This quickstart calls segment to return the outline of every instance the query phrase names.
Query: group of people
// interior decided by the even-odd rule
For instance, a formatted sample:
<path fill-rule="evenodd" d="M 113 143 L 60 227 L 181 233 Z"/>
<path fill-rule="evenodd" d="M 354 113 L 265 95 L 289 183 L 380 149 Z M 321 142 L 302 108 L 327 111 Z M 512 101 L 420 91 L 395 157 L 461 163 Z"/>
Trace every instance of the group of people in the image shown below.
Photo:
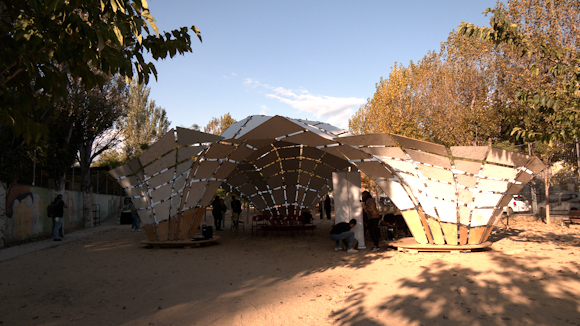
<path fill-rule="evenodd" d="M 374 251 L 380 250 L 379 244 L 380 234 L 379 224 L 380 220 L 380 216 L 375 201 L 368 191 L 363 191 L 362 196 L 361 205 L 363 209 L 363 220 L 368 222 L 369 233 L 373 242 L 373 248 L 370 249 Z M 341 222 L 334 225 L 330 232 L 330 239 L 335 241 L 335 251 L 339 251 L 344 249 L 340 246 L 340 241 L 348 241 L 348 247 L 347 252 L 352 253 L 358 252 L 354 246 L 355 241 L 354 232 L 350 230 L 357 225 L 356 219 L 351 219 L 348 223 L 344 222 Z"/>
<path fill-rule="evenodd" d="M 214 225 L 216 230 L 222 230 L 222 225 L 224 225 L 226 211 L 228 209 L 224 199 L 216 196 L 212 204 L 212 214 L 214 218 Z M 230 204 L 232 211 L 232 227 L 237 228 L 239 224 L 239 221 L 242 210 L 241 200 L 232 195 Z"/>

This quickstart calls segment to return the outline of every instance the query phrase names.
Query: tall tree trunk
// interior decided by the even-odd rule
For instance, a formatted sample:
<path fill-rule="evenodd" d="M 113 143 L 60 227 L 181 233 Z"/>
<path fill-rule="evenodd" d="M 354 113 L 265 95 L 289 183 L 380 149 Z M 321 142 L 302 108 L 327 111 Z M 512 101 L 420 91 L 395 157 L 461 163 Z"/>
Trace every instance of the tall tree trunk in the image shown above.
<path fill-rule="evenodd" d="M 5 244 L 5 234 L 7 218 L 6 213 L 6 206 L 7 194 L 9 187 L 4 182 L 0 182 L 0 248 L 4 248 Z"/>
<path fill-rule="evenodd" d="M 90 176 L 91 152 L 93 142 L 91 141 L 88 143 L 86 143 L 81 146 L 80 155 L 80 159 L 81 171 L 82 179 L 81 188 L 83 195 L 83 218 L 85 227 L 93 227 L 92 204 L 92 188 Z"/>
<path fill-rule="evenodd" d="M 549 174 L 550 170 L 548 166 L 546 160 L 545 165 L 546 163 L 546 168 L 544 172 L 545 189 L 546 207 L 546 224 L 550 224 L 551 220 L 550 215 L 550 209 L 549 194 L 550 182 L 550 178 Z"/>

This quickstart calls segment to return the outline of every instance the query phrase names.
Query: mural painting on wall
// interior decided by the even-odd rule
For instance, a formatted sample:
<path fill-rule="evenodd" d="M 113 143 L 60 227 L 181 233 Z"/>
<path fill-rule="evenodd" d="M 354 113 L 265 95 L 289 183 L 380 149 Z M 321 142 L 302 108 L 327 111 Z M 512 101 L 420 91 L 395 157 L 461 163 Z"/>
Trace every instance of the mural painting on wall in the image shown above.
<path fill-rule="evenodd" d="M 484 146 L 461 146 L 449 147 L 392 134 L 355 135 L 325 123 L 277 116 L 251 116 L 233 124 L 219 136 L 179 127 L 170 131 L 138 158 L 109 172 L 133 199 L 149 240 L 166 241 L 186 239 L 195 235 L 205 209 L 220 186 L 242 196 L 262 212 L 274 215 L 290 215 L 315 206 L 332 187 L 332 173 L 351 169 L 360 170 L 373 179 L 399 208 L 416 241 L 420 243 L 459 245 L 478 244 L 486 241 L 503 208 L 543 166 L 538 158 Z"/>

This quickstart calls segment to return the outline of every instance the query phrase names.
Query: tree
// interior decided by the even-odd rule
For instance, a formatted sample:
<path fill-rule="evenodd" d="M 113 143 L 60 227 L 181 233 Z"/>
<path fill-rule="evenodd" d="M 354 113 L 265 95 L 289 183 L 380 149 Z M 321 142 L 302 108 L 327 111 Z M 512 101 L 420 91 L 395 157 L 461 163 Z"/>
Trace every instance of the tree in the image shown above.
<path fill-rule="evenodd" d="M 231 113 L 227 113 L 222 116 L 218 118 L 212 118 L 209 123 L 208 123 L 204 129 L 204 132 L 213 134 L 215 135 L 219 135 L 224 131 L 231 125 L 236 122 L 236 120 L 232 118 Z"/>
<path fill-rule="evenodd" d="M 149 99 L 150 88 L 134 80 L 130 83 L 126 106 L 126 110 L 118 124 L 120 128 L 124 144 L 125 162 L 137 157 L 152 144 L 167 132 L 170 122 L 167 118 L 165 109 L 160 107 L 156 106 L 155 101 Z"/>
<path fill-rule="evenodd" d="M 0 122 L 12 129 L 16 137 L 23 135 L 27 143 L 37 140 L 47 132 L 37 110 L 66 96 L 69 77 L 82 79 L 87 91 L 106 82 L 101 72 L 107 75 L 117 75 L 130 79 L 135 75 L 139 82 L 147 83 L 151 74 L 156 75 L 155 66 L 143 58 L 143 51 L 150 52 L 154 60 L 191 52 L 191 39 L 187 27 L 159 34 L 154 19 L 151 15 L 145 0 L 5 0 L 0 3 L 0 37 L 2 44 L 0 51 Z M 200 31 L 193 25 L 190 29 L 201 39 Z M 62 73 L 63 66 L 68 68 L 69 74 Z"/>
<path fill-rule="evenodd" d="M 83 217 L 85 226 L 93 226 L 91 197 L 92 193 L 92 187 L 90 177 L 90 167 L 95 158 L 118 143 L 119 129 L 113 128 L 115 123 L 123 113 L 127 94 L 127 88 L 124 80 L 118 76 L 106 76 L 107 83 L 101 86 L 96 86 L 87 91 L 80 80 L 73 86 L 71 99 L 72 105 L 79 109 L 74 112 L 75 135 L 81 142 L 78 152 L 77 159 L 80 165 L 82 178 L 81 187 L 83 194 Z"/>

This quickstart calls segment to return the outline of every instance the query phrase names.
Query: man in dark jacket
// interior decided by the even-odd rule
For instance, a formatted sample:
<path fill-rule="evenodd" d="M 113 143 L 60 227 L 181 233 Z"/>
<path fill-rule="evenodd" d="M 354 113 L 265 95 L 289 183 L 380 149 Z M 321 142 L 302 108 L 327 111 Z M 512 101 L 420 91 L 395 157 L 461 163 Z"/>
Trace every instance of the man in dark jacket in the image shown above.
<path fill-rule="evenodd" d="M 349 223 L 343 222 L 338 223 L 334 225 L 330 232 L 330 239 L 335 241 L 335 251 L 339 251 L 344 249 L 340 245 L 340 241 L 348 238 L 348 248 L 347 253 L 355 253 L 359 251 L 353 247 L 354 241 L 354 232 L 349 230 L 355 226 L 357 222 L 355 219 L 350 219 Z"/>
<path fill-rule="evenodd" d="M 51 204 L 52 206 L 53 222 L 53 241 L 60 241 L 64 238 L 63 225 L 63 221 L 64 209 L 69 207 L 63 202 L 63 197 L 60 193 L 54 200 Z M 59 237 L 60 234 L 60 239 Z"/>
<path fill-rule="evenodd" d="M 232 212 L 232 222 L 234 227 L 237 228 L 240 217 L 242 210 L 242 208 L 241 201 L 234 196 L 232 194 L 232 200 L 231 204 Z"/>

